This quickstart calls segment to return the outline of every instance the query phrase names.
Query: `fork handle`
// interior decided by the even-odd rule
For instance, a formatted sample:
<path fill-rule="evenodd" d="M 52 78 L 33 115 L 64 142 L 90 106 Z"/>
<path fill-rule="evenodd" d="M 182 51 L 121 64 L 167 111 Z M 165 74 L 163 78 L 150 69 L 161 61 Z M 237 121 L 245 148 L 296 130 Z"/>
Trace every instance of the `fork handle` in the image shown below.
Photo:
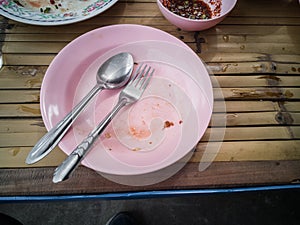
<path fill-rule="evenodd" d="M 53 178 L 53 182 L 56 183 L 63 181 L 69 178 L 73 171 L 77 168 L 79 164 L 91 149 L 94 143 L 102 132 L 104 131 L 107 126 L 118 112 L 121 108 L 127 104 L 127 100 L 125 99 L 121 99 L 108 115 L 99 123 L 97 127 L 94 128 L 84 140 L 80 143 L 60 166 L 56 168 Z"/>

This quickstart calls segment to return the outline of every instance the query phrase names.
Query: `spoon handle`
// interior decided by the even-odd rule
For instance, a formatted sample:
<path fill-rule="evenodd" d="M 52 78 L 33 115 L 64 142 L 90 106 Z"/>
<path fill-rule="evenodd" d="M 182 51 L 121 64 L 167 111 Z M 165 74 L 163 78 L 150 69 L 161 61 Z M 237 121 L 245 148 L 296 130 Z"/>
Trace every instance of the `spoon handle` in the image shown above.
<path fill-rule="evenodd" d="M 102 90 L 102 86 L 101 86 L 97 84 L 92 89 L 72 110 L 72 111 L 65 116 L 62 120 L 40 139 L 32 149 L 28 155 L 26 159 L 26 164 L 31 164 L 35 163 L 43 158 L 52 151 L 52 150 L 59 142 L 63 137 L 65 134 L 69 129 L 75 120 L 95 95 Z"/>
<path fill-rule="evenodd" d="M 127 101 L 126 99 L 121 99 L 117 104 L 107 116 L 99 123 L 97 127 L 94 128 L 89 134 L 73 151 L 61 165 L 57 167 L 54 173 L 53 180 L 54 183 L 57 183 L 66 180 L 78 166 L 82 160 L 92 148 L 93 144 L 97 140 L 98 136 L 102 133 L 113 118 L 119 111 L 122 107 L 126 105 Z"/>

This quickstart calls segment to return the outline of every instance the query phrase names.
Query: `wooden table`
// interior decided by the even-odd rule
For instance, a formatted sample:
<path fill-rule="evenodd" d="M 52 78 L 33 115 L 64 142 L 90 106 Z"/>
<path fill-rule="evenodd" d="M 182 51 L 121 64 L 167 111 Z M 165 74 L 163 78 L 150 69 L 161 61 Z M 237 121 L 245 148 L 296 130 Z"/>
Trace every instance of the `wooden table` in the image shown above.
<path fill-rule="evenodd" d="M 220 24 L 208 30 L 199 32 L 185 32 L 170 24 L 161 14 L 154 0 L 120 1 L 104 13 L 86 21 L 70 25 L 49 27 L 25 25 L 0 16 L 2 63 L 0 76 L 0 196 L 51 196 L 77 194 L 85 195 L 94 194 L 174 190 L 197 190 L 223 188 L 246 188 L 260 186 L 267 188 L 271 186 L 298 185 L 300 177 L 300 8 L 298 1 L 287 1 L 257 0 L 253 1 L 239 0 L 231 14 Z M 221 147 L 214 161 L 205 171 L 199 172 L 198 167 L 201 156 L 208 142 L 209 134 L 214 130 L 221 129 L 210 125 L 189 162 L 175 175 L 163 182 L 148 186 L 128 186 L 111 182 L 89 169 L 81 166 L 68 181 L 57 184 L 52 184 L 52 175 L 55 167 L 63 161 L 65 155 L 58 147 L 48 156 L 35 165 L 27 166 L 24 161 L 31 148 L 46 131 L 41 116 L 39 106 L 39 96 L 42 80 L 49 64 L 60 50 L 73 39 L 88 31 L 111 24 L 140 24 L 158 28 L 171 34 L 188 44 L 213 70 L 214 74 L 222 89 L 227 111 L 226 118 L 227 124 L 224 140 L 215 140 Z M 217 109 L 212 118 L 218 118 Z"/>

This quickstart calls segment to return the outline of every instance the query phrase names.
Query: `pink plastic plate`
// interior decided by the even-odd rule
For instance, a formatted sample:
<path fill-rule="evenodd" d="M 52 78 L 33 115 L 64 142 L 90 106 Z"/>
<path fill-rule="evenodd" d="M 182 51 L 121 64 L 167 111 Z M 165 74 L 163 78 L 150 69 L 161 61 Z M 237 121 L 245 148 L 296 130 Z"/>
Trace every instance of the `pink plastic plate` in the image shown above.
<path fill-rule="evenodd" d="M 47 129 L 52 128 L 94 85 L 96 72 L 99 66 L 111 56 L 117 53 L 126 51 L 131 53 L 137 63 L 145 62 L 155 68 L 155 74 L 141 100 L 130 107 L 124 108 L 117 116 L 101 136 L 91 151 L 82 163 L 86 166 L 100 172 L 118 175 L 133 175 L 149 173 L 166 167 L 177 161 L 191 151 L 205 132 L 211 116 L 213 101 L 212 88 L 207 70 L 197 55 L 178 40 L 161 31 L 148 27 L 132 25 L 118 25 L 91 31 L 72 42 L 61 51 L 51 64 L 45 76 L 41 92 L 41 103 L 42 115 Z M 95 100 L 78 119 L 60 144 L 61 149 L 68 155 L 110 110 L 116 102 L 119 90 L 113 91 L 102 91 Z M 132 34 L 137 29 L 145 33 L 149 32 L 152 41 L 140 40 L 142 37 L 130 39 L 128 32 Z M 124 44 L 110 38 L 102 38 L 110 32 L 117 32 L 119 37 L 130 43 Z M 97 42 L 103 44 L 96 48 L 91 46 Z M 153 35 L 156 31 L 158 35 L 156 39 Z"/>

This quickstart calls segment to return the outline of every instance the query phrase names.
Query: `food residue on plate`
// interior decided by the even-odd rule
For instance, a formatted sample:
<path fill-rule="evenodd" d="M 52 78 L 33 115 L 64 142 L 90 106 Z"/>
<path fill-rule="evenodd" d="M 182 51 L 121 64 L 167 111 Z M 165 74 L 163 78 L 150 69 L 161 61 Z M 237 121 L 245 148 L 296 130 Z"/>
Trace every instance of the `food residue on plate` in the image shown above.
<path fill-rule="evenodd" d="M 133 148 L 132 151 L 139 151 L 143 149 L 136 147 L 138 148 Z"/>
<path fill-rule="evenodd" d="M 48 14 L 49 13 L 65 13 L 67 12 L 72 13 L 69 11 L 76 11 L 79 9 L 83 9 L 89 6 L 96 1 L 92 0 L 75 0 L 77 1 L 69 0 L 13 0 L 13 2 L 20 6 L 34 11 L 38 11 L 42 13 Z M 100 1 L 96 4 L 102 4 Z"/>
<path fill-rule="evenodd" d="M 62 0 L 14 0 L 14 2 L 18 5 L 23 7 L 26 8 L 34 10 L 38 10 L 42 13 L 50 13 L 55 11 L 59 9 L 63 10 L 67 10 L 62 7 Z"/>
<path fill-rule="evenodd" d="M 175 125 L 174 124 L 174 123 L 170 121 L 165 121 L 164 124 L 164 128 L 168 128 Z"/>
<path fill-rule="evenodd" d="M 130 127 L 130 134 L 136 138 L 139 139 L 144 139 L 150 136 L 151 135 L 151 131 L 147 129 L 144 127 L 143 127 L 139 129 L 138 129 L 135 127 Z"/>
<path fill-rule="evenodd" d="M 111 139 L 111 134 L 110 133 L 106 133 L 104 134 L 105 138 L 109 139 L 110 137 Z"/>

